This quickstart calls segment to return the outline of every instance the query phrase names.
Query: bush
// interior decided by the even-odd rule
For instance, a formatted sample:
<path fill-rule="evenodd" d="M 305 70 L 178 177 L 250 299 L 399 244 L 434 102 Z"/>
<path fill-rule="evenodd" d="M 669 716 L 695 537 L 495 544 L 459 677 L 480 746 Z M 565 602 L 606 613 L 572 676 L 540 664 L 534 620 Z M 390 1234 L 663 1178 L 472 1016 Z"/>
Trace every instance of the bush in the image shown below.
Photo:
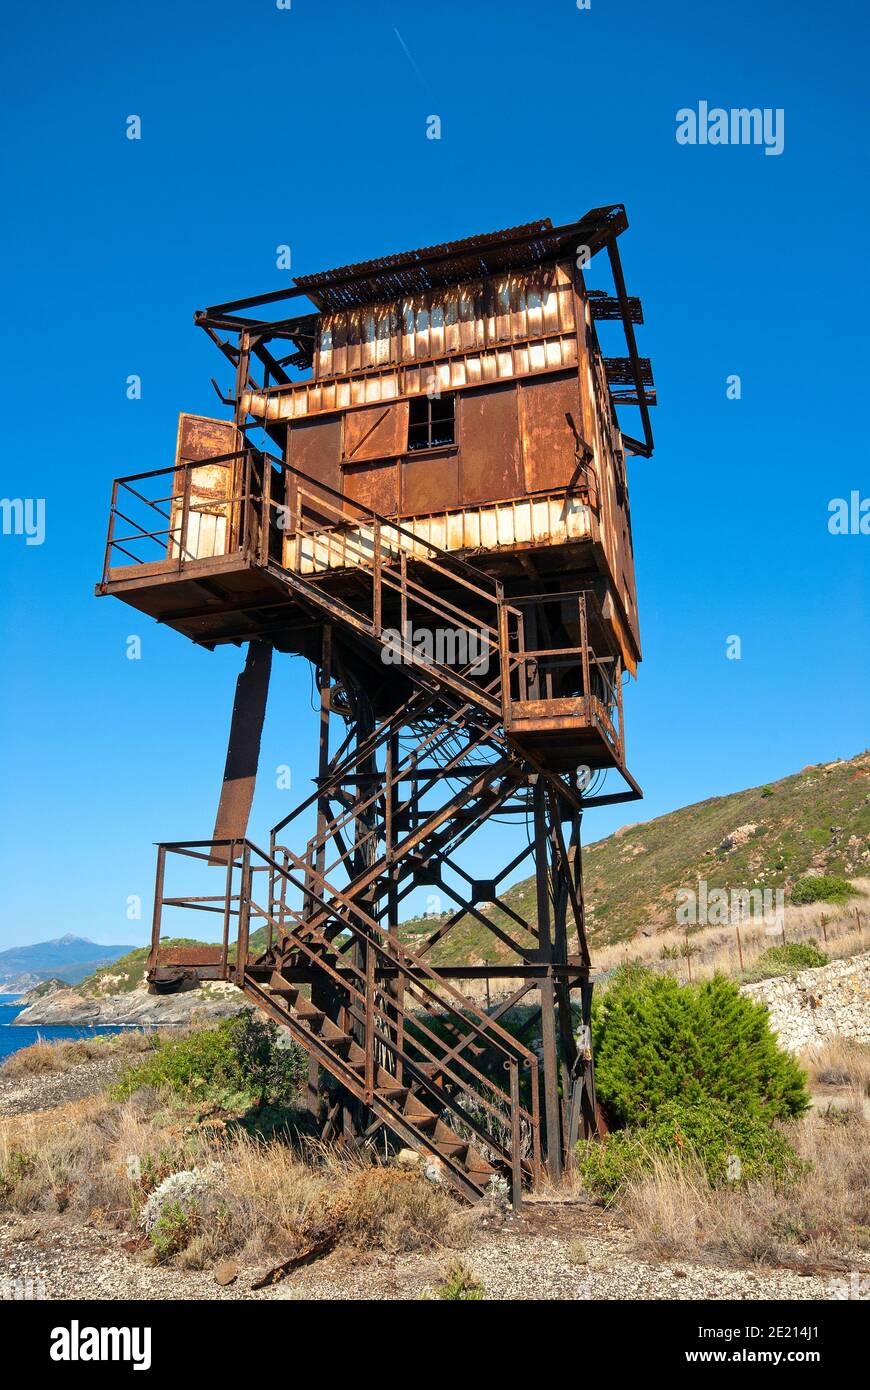
<path fill-rule="evenodd" d="M 810 1104 L 802 1072 L 792 1056 L 779 1050 L 769 1027 L 767 1010 L 741 994 L 734 983 L 722 977 L 692 985 L 679 985 L 675 979 L 632 964 L 617 971 L 604 998 L 598 1002 L 593 1014 L 593 1042 L 598 1096 L 617 1125 L 639 1125 L 655 1117 L 662 1105 L 672 1100 L 701 1105 L 717 1101 L 772 1119 L 801 1114 Z"/>
<path fill-rule="evenodd" d="M 299 1046 L 279 1047 L 277 1025 L 246 1010 L 210 1029 L 198 1030 L 185 1037 L 162 1043 L 156 1052 L 144 1062 L 125 1071 L 115 1091 L 116 1098 L 125 1099 L 141 1088 L 167 1089 L 193 1100 L 232 1098 L 242 1103 L 283 1107 L 291 1106 L 307 1070 L 307 1056 Z"/>
<path fill-rule="evenodd" d="M 232 1042 L 238 1067 L 248 1089 L 254 1092 L 260 1105 L 291 1107 L 297 1099 L 300 1086 L 307 1081 L 308 1057 L 304 1050 L 296 1044 L 280 1045 L 278 1024 L 250 1011 L 244 1011 L 233 1021 Z"/>
<path fill-rule="evenodd" d="M 178 1201 L 165 1204 L 149 1234 L 149 1239 L 160 1261 L 164 1262 L 184 1249 L 194 1236 L 198 1222 L 198 1211 L 194 1205 L 187 1209 Z"/>
<path fill-rule="evenodd" d="M 857 890 L 844 878 L 832 875 L 822 875 L 799 879 L 792 885 L 790 896 L 793 904 L 809 904 L 821 901 L 842 905 L 851 897 L 857 895 Z"/>
<path fill-rule="evenodd" d="M 589 1141 L 578 1145 L 578 1169 L 585 1185 L 592 1191 L 611 1197 L 650 1168 L 657 1156 L 670 1155 L 689 1162 L 700 1162 L 711 1186 L 763 1178 L 783 1183 L 794 1178 L 802 1168 L 789 1142 L 762 1115 L 718 1102 L 694 1104 L 672 1101 L 663 1105 L 649 1123 L 635 1130 L 619 1132 L 601 1142 Z"/>
<path fill-rule="evenodd" d="M 443 1283 L 436 1287 L 434 1294 L 435 1299 L 445 1301 L 481 1301 L 485 1299 L 485 1291 L 483 1286 L 465 1265 L 458 1261 L 450 1267 Z"/>
<path fill-rule="evenodd" d="M 751 980 L 764 979 L 795 971 L 820 967 L 828 964 L 829 957 L 819 949 L 815 941 L 788 943 L 769 948 L 744 972 L 744 978 Z"/>

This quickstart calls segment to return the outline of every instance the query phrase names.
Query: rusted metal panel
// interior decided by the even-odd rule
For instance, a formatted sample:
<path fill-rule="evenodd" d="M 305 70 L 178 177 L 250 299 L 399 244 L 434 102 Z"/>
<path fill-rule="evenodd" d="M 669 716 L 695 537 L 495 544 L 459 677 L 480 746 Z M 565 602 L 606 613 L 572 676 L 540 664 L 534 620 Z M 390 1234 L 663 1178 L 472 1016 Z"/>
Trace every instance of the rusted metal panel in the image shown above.
<path fill-rule="evenodd" d="M 256 418 L 279 422 L 286 422 L 363 405 L 426 393 L 436 381 L 442 390 L 461 390 L 488 382 L 504 381 L 551 372 L 575 365 L 577 361 L 577 339 L 573 330 L 560 331 L 536 339 L 518 342 L 508 341 L 442 358 L 427 358 L 370 370 L 353 376 L 313 381 L 304 381 L 262 390 L 246 390 L 242 396 L 243 410 Z"/>
<path fill-rule="evenodd" d="M 294 424 L 288 432 L 288 461 L 292 467 L 306 474 L 314 484 L 320 483 L 339 492 L 341 487 L 340 458 L 342 434 L 342 418 L 336 415 L 325 419 Z M 301 519 L 297 496 L 297 480 L 291 473 L 287 479 L 287 504 L 289 511 L 285 528 L 285 540 L 297 525 L 308 525 L 319 520 L 325 525 L 334 524 L 335 518 L 328 510 L 318 515 L 309 505 L 305 517 Z"/>
<path fill-rule="evenodd" d="M 385 516 L 395 515 L 399 509 L 399 466 L 397 461 L 371 465 L 352 465 L 343 467 L 343 490 L 350 499 Z"/>
<path fill-rule="evenodd" d="M 452 509 L 460 506 L 459 452 L 453 448 L 439 451 L 427 451 L 421 455 L 409 455 L 402 460 L 401 510 L 404 515 L 421 514 Z"/>
<path fill-rule="evenodd" d="M 387 527 L 381 529 L 381 547 L 384 558 L 396 556 L 403 548 L 411 558 L 425 556 L 430 545 L 446 552 L 492 550 L 564 545 L 592 539 L 592 512 L 580 498 L 559 493 L 548 496 L 519 498 L 472 507 L 404 516 L 402 523 L 405 532 L 401 539 Z M 371 526 L 359 525 L 313 531 L 303 536 L 289 536 L 285 546 L 285 565 L 302 574 L 371 565 L 373 549 Z M 421 544 L 417 550 L 410 536 L 419 537 Z"/>
<path fill-rule="evenodd" d="M 527 492 L 549 491 L 569 483 L 576 468 L 576 439 L 568 419 L 569 414 L 579 435 L 582 425 L 581 401 L 577 376 L 573 372 L 570 376 L 553 377 L 537 382 L 523 383 L 520 387 L 520 410 L 522 433 L 524 484 Z"/>
<path fill-rule="evenodd" d="M 516 386 L 511 385 L 466 393 L 461 400 L 459 415 L 459 434 L 461 449 L 461 482 L 463 504 L 472 504 L 493 499 L 518 497 L 523 491 L 521 469 Z"/>
<path fill-rule="evenodd" d="M 236 430 L 233 422 L 181 412 L 179 416 L 176 455 L 177 462 L 193 462 L 233 451 L 235 447 Z"/>
<path fill-rule="evenodd" d="M 402 401 L 349 412 L 344 417 L 343 457 L 347 461 L 358 462 L 395 456 L 406 451 L 408 439 L 408 401 Z"/>
<path fill-rule="evenodd" d="M 179 416 L 176 451 L 176 471 L 174 475 L 167 553 L 170 558 L 200 559 L 225 554 L 234 544 L 235 519 L 232 499 L 236 491 L 236 461 L 228 461 L 187 468 L 182 466 L 233 452 L 236 446 L 237 433 L 234 423 L 181 412 Z"/>
<path fill-rule="evenodd" d="M 291 426 L 288 437 L 288 461 L 314 481 L 339 489 L 341 476 L 340 463 L 342 428 L 341 416 L 332 416 L 308 423 L 298 423 Z"/>
<path fill-rule="evenodd" d="M 199 946 L 183 947 L 174 947 L 160 946 L 159 958 L 161 967 L 174 965 L 181 966 L 213 965 L 221 963 L 222 953 L 220 946 L 203 945 Z"/>

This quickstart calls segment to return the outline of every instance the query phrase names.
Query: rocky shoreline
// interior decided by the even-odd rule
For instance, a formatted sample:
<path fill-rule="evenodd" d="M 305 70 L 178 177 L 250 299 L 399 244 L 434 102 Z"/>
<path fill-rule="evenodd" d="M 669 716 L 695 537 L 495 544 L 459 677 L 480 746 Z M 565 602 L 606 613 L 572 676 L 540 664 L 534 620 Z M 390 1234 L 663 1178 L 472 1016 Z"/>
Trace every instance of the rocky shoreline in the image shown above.
<path fill-rule="evenodd" d="M 102 996 L 84 995 L 73 989 L 59 989 L 28 1003 L 25 995 L 23 1008 L 13 1021 L 12 1026 L 89 1026 L 169 1028 L 189 1026 L 194 1016 L 216 1022 L 250 1006 L 240 991 L 231 985 L 214 984 L 170 995 L 149 994 L 146 988 L 137 988 L 128 992 Z"/>

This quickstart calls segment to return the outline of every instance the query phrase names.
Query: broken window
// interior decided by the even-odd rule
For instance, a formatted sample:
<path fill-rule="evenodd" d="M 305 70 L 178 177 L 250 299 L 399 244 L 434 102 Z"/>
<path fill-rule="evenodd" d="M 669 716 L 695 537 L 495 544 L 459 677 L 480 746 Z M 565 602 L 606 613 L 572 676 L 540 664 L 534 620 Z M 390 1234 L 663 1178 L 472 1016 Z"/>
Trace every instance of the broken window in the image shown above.
<path fill-rule="evenodd" d="M 455 394 L 449 393 L 433 398 L 423 396 L 410 400 L 409 408 L 408 450 L 413 451 L 455 443 Z"/>

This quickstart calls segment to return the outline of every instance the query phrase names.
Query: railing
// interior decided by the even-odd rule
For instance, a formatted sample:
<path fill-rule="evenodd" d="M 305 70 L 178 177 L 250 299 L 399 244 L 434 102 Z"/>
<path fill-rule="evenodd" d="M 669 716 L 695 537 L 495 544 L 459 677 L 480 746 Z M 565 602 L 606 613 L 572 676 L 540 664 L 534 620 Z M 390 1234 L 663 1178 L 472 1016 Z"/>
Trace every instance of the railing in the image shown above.
<path fill-rule="evenodd" d="M 173 561 L 179 574 L 189 562 L 236 552 L 282 575 L 293 574 L 295 586 L 315 594 L 326 615 L 347 624 L 381 648 L 384 661 L 429 670 L 447 681 L 454 691 L 508 722 L 513 704 L 582 695 L 586 722 L 598 728 L 619 764 L 623 762 L 621 679 L 619 657 L 598 655 L 589 644 L 589 617 L 604 621 L 593 591 L 531 595 L 505 600 L 501 583 L 455 554 L 444 551 L 396 519 L 387 518 L 268 453 L 250 448 L 115 481 L 102 576 L 106 585 L 120 555 L 133 566 L 161 560 L 161 575 Z M 306 547 L 338 547 L 370 581 L 370 587 L 338 593 L 322 583 L 323 575 L 305 574 L 302 559 Z M 570 632 L 574 602 L 579 642 L 558 646 L 546 639 L 547 630 Z"/>
<path fill-rule="evenodd" d="M 505 723 L 510 726 L 512 709 L 517 705 L 564 700 L 582 701 L 582 722 L 599 730 L 621 766 L 624 760 L 621 662 L 618 655 L 598 655 L 590 643 L 590 620 L 603 624 L 603 615 L 597 595 L 592 589 L 514 597 L 502 623 L 502 650 L 507 652 L 503 685 Z M 576 625 L 579 642 L 562 648 L 546 643 L 546 633 L 558 625 L 568 631 Z M 560 612 L 548 622 L 547 609 L 556 606 Z"/>
<path fill-rule="evenodd" d="M 114 569 L 151 564 L 175 560 L 179 573 L 187 561 L 210 558 L 237 550 L 259 551 L 263 541 L 260 517 L 263 510 L 264 492 L 268 495 L 270 478 L 256 450 L 242 450 L 116 479 L 113 484 L 103 568 L 103 584 L 107 583 Z"/>
<path fill-rule="evenodd" d="M 369 575 L 372 588 L 353 600 L 345 595 L 337 602 L 349 622 L 384 647 L 385 658 L 402 665 L 449 669 L 453 687 L 490 705 L 493 712 L 500 711 L 500 693 L 493 686 L 500 659 L 499 613 L 504 601 L 500 582 L 419 535 L 402 522 L 385 517 L 290 465 L 283 465 L 287 500 L 283 506 L 272 500 L 281 527 L 292 540 L 284 546 L 283 567 L 308 584 L 323 577 L 304 574 L 305 545 L 349 557 L 350 565 Z"/>
<path fill-rule="evenodd" d="M 247 840 L 208 842 L 176 842 L 159 845 L 149 975 L 161 966 L 177 964 L 177 953 L 160 950 L 166 908 L 205 911 L 220 917 L 220 945 L 201 948 L 200 956 L 218 976 L 254 993 L 263 993 L 256 978 L 256 960 L 267 952 L 250 950 L 251 935 L 260 922 L 267 927 L 267 941 L 294 955 L 300 966 L 321 972 L 342 996 L 346 1026 L 360 1028 L 367 1066 L 362 1079 L 320 1039 L 319 1059 L 368 1104 L 375 1102 L 377 1066 L 388 1066 L 401 1084 L 405 1076 L 435 1104 L 436 1112 L 446 1111 L 512 1170 L 515 1195 L 525 1170 L 536 1178 L 540 1172 L 540 1114 L 537 1057 L 418 957 L 404 947 L 356 902 L 347 901 L 325 879 L 285 847 L 279 847 L 280 859 Z M 168 856 L 192 860 L 214 872 L 219 857 L 223 881 L 221 892 L 171 897 L 165 889 Z M 267 907 L 257 902 L 256 882 L 270 882 L 280 876 L 302 904 L 314 899 L 322 915 L 339 921 L 344 941 L 329 940 L 283 895 L 280 921 L 274 917 L 270 889 Z M 481 1068 L 484 1057 L 492 1070 L 509 1073 L 507 1090 Z M 197 949 L 184 951 L 185 964 L 195 968 Z M 461 1097 L 471 1093 L 480 1113 L 472 1113 Z M 521 1101 L 521 1078 L 527 1075 L 528 1105 Z M 388 993 L 390 980 L 402 981 L 401 995 Z M 521 1133 L 525 1133 L 528 1149 L 526 1160 L 521 1152 Z M 432 1027 L 434 1019 L 447 1036 Z"/>

